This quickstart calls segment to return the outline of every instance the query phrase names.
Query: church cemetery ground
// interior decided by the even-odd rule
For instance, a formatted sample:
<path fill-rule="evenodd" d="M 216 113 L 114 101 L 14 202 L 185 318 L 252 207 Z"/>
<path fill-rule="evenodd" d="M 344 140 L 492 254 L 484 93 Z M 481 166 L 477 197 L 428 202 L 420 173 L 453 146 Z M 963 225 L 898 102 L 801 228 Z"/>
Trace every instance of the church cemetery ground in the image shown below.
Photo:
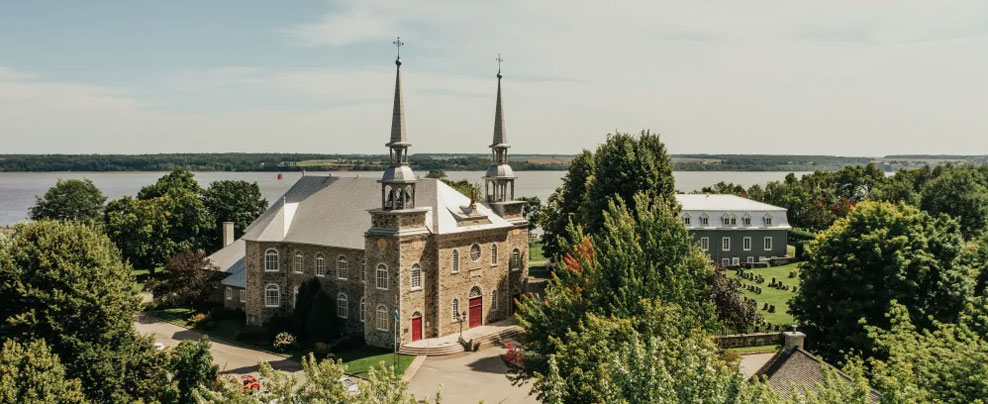
<path fill-rule="evenodd" d="M 793 297 L 795 288 L 799 287 L 798 268 L 798 262 L 780 266 L 745 270 L 743 271 L 765 279 L 760 283 L 754 280 L 740 278 L 735 270 L 727 270 L 728 277 L 740 280 L 742 284 L 742 289 L 744 296 L 756 300 L 759 314 L 768 322 L 773 324 L 786 325 L 793 323 L 793 318 L 788 312 L 788 301 Z M 770 287 L 773 278 L 785 288 Z M 766 304 L 775 306 L 775 313 L 763 309 Z M 760 294 L 747 288 L 747 286 L 761 289 Z M 796 275 L 790 278 L 790 274 Z"/>

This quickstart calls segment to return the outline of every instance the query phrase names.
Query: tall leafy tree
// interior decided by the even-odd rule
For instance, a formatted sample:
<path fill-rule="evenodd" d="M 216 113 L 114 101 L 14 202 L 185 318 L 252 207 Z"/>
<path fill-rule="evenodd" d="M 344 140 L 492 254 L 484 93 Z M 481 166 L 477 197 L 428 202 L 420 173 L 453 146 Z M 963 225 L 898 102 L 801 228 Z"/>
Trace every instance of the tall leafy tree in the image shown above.
<path fill-rule="evenodd" d="M 168 259 L 165 266 L 166 272 L 165 276 L 150 282 L 149 287 L 156 299 L 178 307 L 202 307 L 206 305 L 210 296 L 219 291 L 221 278 L 228 274 L 218 271 L 217 267 L 211 263 L 205 253 L 194 251 L 185 251 Z"/>
<path fill-rule="evenodd" d="M 594 164 L 592 152 L 585 150 L 572 159 L 567 172 L 562 181 L 562 185 L 548 198 L 546 210 L 547 214 L 543 227 L 544 251 L 547 257 L 556 257 L 566 252 L 565 245 L 562 239 L 568 235 L 567 228 L 573 220 L 578 220 L 584 216 L 582 207 L 586 197 L 587 184 L 593 177 Z"/>
<path fill-rule="evenodd" d="M 151 199 L 167 195 L 177 190 L 185 190 L 197 194 L 201 194 L 203 190 L 194 177 L 193 173 L 186 169 L 178 168 L 159 178 L 154 184 L 143 187 L 137 194 L 137 198 L 144 200 Z"/>
<path fill-rule="evenodd" d="M 36 340 L 25 344 L 21 344 L 11 339 L 4 342 L 0 356 L 0 402 L 7 403 L 62 404 L 86 403 L 79 379 L 67 379 L 65 370 L 57 355 L 53 354 L 43 340 Z"/>
<path fill-rule="evenodd" d="M 525 217 L 528 222 L 528 227 L 529 231 L 534 230 L 542 225 L 546 216 L 545 208 L 543 207 L 542 202 L 538 197 L 532 196 L 534 197 L 522 197 L 517 199 L 524 201 L 524 213 Z"/>
<path fill-rule="evenodd" d="M 849 215 L 821 234 L 807 248 L 807 258 L 800 270 L 801 287 L 790 303 L 790 309 L 807 333 L 816 350 L 830 361 L 840 360 L 845 352 L 857 351 L 869 356 L 873 348 L 861 320 L 875 326 L 887 329 L 890 325 L 885 315 L 890 309 L 893 299 L 903 304 L 916 324 L 923 328 L 932 326 L 931 319 L 947 322 L 957 321 L 967 296 L 973 291 L 973 280 L 959 258 L 961 251 L 961 237 L 957 223 L 948 219 L 936 219 L 913 207 L 882 202 L 865 202 L 857 206 Z"/>
<path fill-rule="evenodd" d="M 262 195 L 258 184 L 240 180 L 220 180 L 212 183 L 203 193 L 203 203 L 216 222 L 214 228 L 218 229 L 222 222 L 230 221 L 234 223 L 235 237 L 240 237 L 248 226 L 262 214 L 268 207 L 268 202 Z M 210 247 L 220 247 L 218 236 Z M 218 230 L 215 234 L 219 235 Z"/>
<path fill-rule="evenodd" d="M 204 336 L 196 341 L 183 341 L 171 352 L 170 361 L 170 368 L 179 393 L 178 404 L 196 404 L 195 391 L 202 388 L 211 388 L 215 386 L 218 378 L 218 366 L 214 364 L 210 349 L 210 343 L 208 338 Z"/>
<path fill-rule="evenodd" d="M 946 214 L 957 219 L 960 224 L 962 233 L 969 238 L 974 238 L 984 231 L 988 223 L 988 178 L 983 178 L 976 169 L 965 167 L 942 169 L 943 173 L 925 184 L 922 190 L 920 200 L 920 208 L 932 214 Z"/>
<path fill-rule="evenodd" d="M 105 215 L 105 232 L 114 242 L 128 261 L 137 268 L 148 269 L 153 275 L 157 267 L 163 266 L 167 259 L 178 252 L 180 248 L 167 236 L 171 231 L 170 215 L 168 210 L 171 203 L 170 197 L 163 197 L 146 200 L 140 200 L 126 196 L 120 199 L 112 201 L 107 205 Z"/>
<path fill-rule="evenodd" d="M 146 401 L 159 400 L 167 394 L 161 389 L 167 384 L 166 357 L 153 349 L 150 339 L 137 336 L 132 327 L 138 308 L 139 300 L 133 288 L 131 268 L 123 262 L 119 252 L 106 236 L 84 225 L 51 221 L 40 221 L 16 226 L 11 241 L 0 248 L 0 310 L 0 337 L 24 342 L 42 339 L 60 357 L 69 378 L 78 378 L 88 399 L 97 402 L 132 402 L 140 398 Z"/>
<path fill-rule="evenodd" d="M 37 197 L 35 205 L 30 208 L 30 216 L 32 220 L 52 219 L 57 220 L 67 220 L 89 222 L 99 222 L 102 218 L 102 214 L 106 198 L 90 179 L 76 180 L 63 180 L 59 179 L 54 187 L 50 188 L 42 197 Z"/>

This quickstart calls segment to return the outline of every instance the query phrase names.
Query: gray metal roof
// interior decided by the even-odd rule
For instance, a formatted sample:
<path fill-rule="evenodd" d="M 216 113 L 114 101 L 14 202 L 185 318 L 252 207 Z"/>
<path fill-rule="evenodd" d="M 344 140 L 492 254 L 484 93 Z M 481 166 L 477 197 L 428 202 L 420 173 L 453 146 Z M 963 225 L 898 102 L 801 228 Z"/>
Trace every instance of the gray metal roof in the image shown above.
<path fill-rule="evenodd" d="M 413 182 L 416 180 L 416 176 L 410 167 L 406 165 L 400 165 L 386 168 L 382 176 L 381 181 L 386 182 L 404 182 L 402 183 Z"/>
<path fill-rule="evenodd" d="M 682 207 L 681 218 L 690 218 L 686 226 L 689 230 L 785 230 L 792 229 L 788 222 L 787 209 L 728 194 L 677 194 L 676 198 Z M 735 218 L 735 224 L 731 225 L 723 223 L 724 218 Z M 750 224 L 745 225 L 743 220 L 750 217 Z M 707 224 L 703 225 L 702 217 L 707 217 Z"/>
<path fill-rule="evenodd" d="M 228 271 L 231 274 L 225 278 L 221 282 L 222 285 L 240 288 L 242 289 L 246 288 L 246 274 L 245 261 L 244 257 L 241 257 L 237 264 Z"/>
<path fill-rule="evenodd" d="M 507 164 L 491 164 L 488 168 L 485 174 L 485 178 L 516 178 L 511 167 Z"/>

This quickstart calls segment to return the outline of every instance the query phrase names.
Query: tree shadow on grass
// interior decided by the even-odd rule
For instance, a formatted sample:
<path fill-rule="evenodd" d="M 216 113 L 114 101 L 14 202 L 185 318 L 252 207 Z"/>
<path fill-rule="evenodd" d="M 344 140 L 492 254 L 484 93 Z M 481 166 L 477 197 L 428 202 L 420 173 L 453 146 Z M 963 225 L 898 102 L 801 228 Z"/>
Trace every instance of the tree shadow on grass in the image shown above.
<path fill-rule="evenodd" d="M 284 359 L 276 361 L 269 362 L 272 368 L 276 370 L 290 372 L 295 372 L 303 369 L 302 365 L 298 362 L 288 359 Z M 238 368 L 226 369 L 221 370 L 220 374 L 242 374 L 253 373 L 259 371 L 259 365 L 255 364 L 254 365 L 239 367 Z"/>

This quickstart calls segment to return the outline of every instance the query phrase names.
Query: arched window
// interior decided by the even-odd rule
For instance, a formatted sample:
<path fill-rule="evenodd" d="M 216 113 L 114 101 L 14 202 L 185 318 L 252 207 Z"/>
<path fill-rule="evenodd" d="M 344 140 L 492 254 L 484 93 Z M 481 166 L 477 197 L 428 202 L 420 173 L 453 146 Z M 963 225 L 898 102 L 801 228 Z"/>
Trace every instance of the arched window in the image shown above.
<path fill-rule="evenodd" d="M 422 271 L 420 266 L 417 263 L 412 266 L 410 280 L 411 290 L 418 290 L 422 288 Z"/>
<path fill-rule="evenodd" d="M 315 260 L 316 276 L 320 277 L 324 277 L 327 269 L 326 265 L 326 261 L 322 254 L 317 254 Z"/>
<path fill-rule="evenodd" d="M 337 301 L 337 316 L 340 318 L 348 318 L 348 296 L 344 293 L 339 293 Z"/>
<path fill-rule="evenodd" d="M 280 290 L 278 286 L 273 284 L 271 284 L 265 287 L 265 307 L 280 307 Z"/>
<path fill-rule="evenodd" d="M 517 248 L 512 251 L 510 262 L 510 270 L 521 270 L 522 258 L 519 248 L 518 250 Z"/>
<path fill-rule="evenodd" d="M 455 322 L 460 320 L 459 306 L 459 302 L 457 298 L 453 298 L 452 301 L 451 306 L 452 314 L 452 318 Z"/>
<path fill-rule="evenodd" d="M 303 260 L 304 262 L 303 254 L 300 252 L 296 252 L 294 256 L 293 263 L 293 271 L 296 273 L 302 273 L 303 271 Z"/>
<path fill-rule="evenodd" d="M 496 289 L 491 291 L 491 309 L 493 312 L 497 312 L 498 304 L 497 297 L 497 293 Z"/>
<path fill-rule="evenodd" d="M 388 269 L 385 264 L 381 263 L 376 268 L 376 286 L 378 289 L 387 290 L 388 288 Z"/>
<path fill-rule="evenodd" d="M 475 262 L 480 260 L 481 256 L 481 249 L 479 245 L 474 243 L 471 247 L 470 252 L 470 259 Z"/>
<path fill-rule="evenodd" d="M 475 286 L 470 290 L 468 298 L 472 298 L 481 297 L 482 295 L 481 289 L 477 286 Z"/>
<path fill-rule="evenodd" d="M 459 255 L 458 250 L 453 250 L 451 260 L 452 260 L 451 267 L 451 272 L 454 273 L 458 273 L 459 271 Z"/>
<path fill-rule="evenodd" d="M 266 250 L 264 255 L 265 259 L 264 264 L 265 271 L 270 272 L 274 272 L 279 270 L 279 264 L 278 251 L 273 248 Z"/>
<path fill-rule="evenodd" d="M 366 300 L 363 296 L 360 300 L 359 305 L 359 318 L 361 322 L 365 322 L 367 309 L 366 308 Z"/>
<path fill-rule="evenodd" d="M 337 277 L 344 280 L 348 278 L 348 262 L 345 256 L 340 255 L 337 260 Z"/>
<path fill-rule="evenodd" d="M 375 325 L 378 330 L 385 331 L 389 330 L 389 314 L 386 306 L 382 305 L 378 305 L 376 311 L 376 323 Z"/>
<path fill-rule="evenodd" d="M 498 249 L 496 244 L 492 243 L 490 248 L 491 252 L 491 265 L 495 265 L 497 262 Z"/>

